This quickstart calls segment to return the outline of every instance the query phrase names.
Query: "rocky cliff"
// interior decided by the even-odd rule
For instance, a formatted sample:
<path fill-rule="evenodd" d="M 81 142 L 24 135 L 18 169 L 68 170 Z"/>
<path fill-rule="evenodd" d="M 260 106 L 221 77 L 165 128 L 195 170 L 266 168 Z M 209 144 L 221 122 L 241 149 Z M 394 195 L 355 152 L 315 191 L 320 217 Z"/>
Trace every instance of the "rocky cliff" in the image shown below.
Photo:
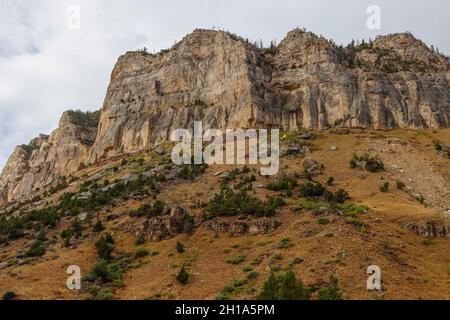
<path fill-rule="evenodd" d="M 66 175 L 78 170 L 80 164 L 97 162 L 115 155 L 143 150 L 148 146 L 167 140 L 175 128 L 191 128 L 194 120 L 203 120 L 205 127 L 222 128 L 276 127 L 286 130 L 297 130 L 304 128 L 318 130 L 337 126 L 360 127 L 373 129 L 410 128 L 441 128 L 450 126 L 450 60 L 431 49 L 408 33 L 383 36 L 370 43 L 351 44 L 347 47 L 337 46 L 333 42 L 296 28 L 276 47 L 261 49 L 234 35 L 222 31 L 196 30 L 170 49 L 154 55 L 143 52 L 129 52 L 120 57 L 112 73 L 111 80 L 101 112 L 98 127 L 75 124 L 69 113 L 64 114 L 59 127 L 50 137 L 42 136 L 26 146 L 17 147 L 0 177 L 0 204 L 30 194 L 36 189 L 52 184 L 61 175 Z"/>
<path fill-rule="evenodd" d="M 0 182 L 0 203 L 4 204 L 12 200 L 16 200 L 30 195 L 44 187 L 56 184 L 60 178 L 76 171 L 87 161 L 91 147 L 95 139 L 97 131 L 98 113 L 65 112 L 60 120 L 59 127 L 50 136 L 44 135 L 34 139 L 27 145 L 18 146 L 10 157 L 5 167 L 2 172 Z"/>

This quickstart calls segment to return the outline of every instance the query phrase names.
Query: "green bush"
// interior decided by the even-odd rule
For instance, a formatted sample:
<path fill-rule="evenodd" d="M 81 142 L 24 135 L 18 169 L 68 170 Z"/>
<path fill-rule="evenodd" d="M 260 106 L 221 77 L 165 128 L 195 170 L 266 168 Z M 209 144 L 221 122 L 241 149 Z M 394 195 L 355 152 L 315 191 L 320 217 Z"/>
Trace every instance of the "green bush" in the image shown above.
<path fill-rule="evenodd" d="M 328 225 L 330 223 L 329 219 L 325 218 L 319 218 L 318 220 L 318 224 L 321 225 Z"/>
<path fill-rule="evenodd" d="M 132 211 L 130 214 L 131 216 L 144 217 L 144 216 L 149 217 L 156 217 L 161 215 L 164 211 L 166 204 L 162 201 L 157 200 L 152 204 L 145 204 L 136 210 Z"/>
<path fill-rule="evenodd" d="M 101 220 L 97 220 L 97 221 L 94 226 L 93 231 L 96 233 L 98 233 L 104 230 L 103 224 L 102 224 Z"/>
<path fill-rule="evenodd" d="M 286 237 L 287 238 L 283 238 L 280 243 L 279 246 L 280 249 L 285 249 L 289 248 L 293 246 L 292 240 L 291 239 Z"/>
<path fill-rule="evenodd" d="M 187 283 L 189 280 L 190 276 L 184 265 L 183 265 L 181 269 L 176 278 L 177 281 L 181 284 L 187 284 Z"/>
<path fill-rule="evenodd" d="M 100 279 L 105 282 L 111 282 L 115 280 L 116 278 L 114 274 L 110 269 L 107 261 L 105 260 L 99 260 L 93 267 L 91 272 L 95 277 Z"/>
<path fill-rule="evenodd" d="M 108 234 L 103 235 L 96 243 L 95 245 L 97 250 L 97 252 L 100 258 L 106 260 L 111 260 L 112 256 L 111 255 L 114 249 L 114 246 L 115 242 L 110 233 L 106 233 Z"/>
<path fill-rule="evenodd" d="M 104 288 L 100 290 L 99 290 L 95 298 L 97 300 L 112 300 L 114 299 L 114 295 L 110 288 Z"/>
<path fill-rule="evenodd" d="M 223 216 L 249 215 L 260 216 L 273 216 L 277 209 L 285 205 L 284 201 L 279 198 L 275 199 L 271 198 L 265 201 L 263 201 L 255 197 L 251 196 L 245 191 L 241 190 L 235 193 L 229 188 L 227 187 L 222 190 L 220 194 L 216 194 L 206 205 L 206 211 L 209 213 L 210 217 Z"/>
<path fill-rule="evenodd" d="M 46 250 L 44 246 L 42 241 L 35 241 L 30 247 L 27 251 L 26 254 L 27 257 L 39 257 L 43 256 L 46 252 Z"/>
<path fill-rule="evenodd" d="M 192 180 L 194 179 L 205 172 L 208 166 L 205 164 L 201 164 L 203 165 L 184 165 L 181 171 L 178 176 L 179 178 L 187 180 Z"/>
<path fill-rule="evenodd" d="M 441 144 L 437 143 L 435 145 L 435 150 L 439 151 L 443 151 L 441 150 L 443 149 Z"/>
<path fill-rule="evenodd" d="M 12 291 L 10 291 L 6 292 L 2 297 L 2 300 L 12 300 L 16 298 L 17 296 L 17 294 L 16 293 Z"/>
<path fill-rule="evenodd" d="M 127 261 L 121 259 L 114 261 L 107 261 L 102 259 L 97 261 L 92 268 L 90 273 L 83 277 L 83 281 L 93 282 L 98 279 L 105 283 L 111 283 L 115 281 L 120 279 L 124 269 L 124 263 Z"/>
<path fill-rule="evenodd" d="M 246 257 L 244 255 L 240 254 L 236 256 L 225 261 L 229 264 L 237 265 L 242 263 L 243 262 L 244 262 Z"/>
<path fill-rule="evenodd" d="M 177 242 L 176 247 L 177 252 L 180 253 L 180 254 L 185 252 L 185 248 L 184 244 L 180 243 L 182 242 Z"/>
<path fill-rule="evenodd" d="M 320 197 L 324 195 L 326 190 L 321 183 L 314 183 L 308 182 L 305 184 L 301 184 L 300 187 L 300 195 L 303 197 L 309 197 L 311 198 L 316 197 Z"/>
<path fill-rule="evenodd" d="M 335 180 L 334 177 L 329 177 L 327 180 L 327 185 L 329 186 L 333 186 Z"/>
<path fill-rule="evenodd" d="M 390 184 L 388 183 L 390 182 L 386 182 L 381 186 L 379 187 L 381 188 L 379 188 L 381 192 L 385 193 L 389 191 Z"/>
<path fill-rule="evenodd" d="M 135 251 L 134 256 L 137 258 L 141 258 L 145 257 L 149 255 L 149 250 L 145 248 L 137 248 Z"/>
<path fill-rule="evenodd" d="M 326 286 L 321 288 L 318 292 L 318 300 L 343 300 L 341 292 L 339 286 L 338 278 L 334 275 L 333 274 L 330 278 L 330 283 Z"/>
<path fill-rule="evenodd" d="M 192 233 L 195 227 L 195 218 L 192 216 L 188 214 L 187 213 L 184 217 L 183 226 L 183 231 L 188 234 Z"/>
<path fill-rule="evenodd" d="M 135 244 L 137 245 L 141 245 L 146 243 L 145 237 L 142 235 L 141 235 L 136 239 Z"/>
<path fill-rule="evenodd" d="M 297 280 L 293 271 L 289 270 L 283 275 L 277 277 L 272 272 L 268 279 L 265 283 L 261 292 L 257 297 L 258 300 L 310 300 L 310 293 L 304 288 L 303 283 L 299 280 Z"/>
<path fill-rule="evenodd" d="M 100 111 L 90 112 L 91 111 L 84 112 L 80 110 L 69 110 L 68 113 L 71 119 L 72 123 L 78 126 L 81 126 L 85 128 L 90 127 L 97 127 L 100 119 Z"/>
<path fill-rule="evenodd" d="M 329 202 L 333 202 L 341 204 L 344 204 L 350 197 L 348 193 L 344 189 L 340 189 L 335 193 L 327 193 L 326 200 Z"/>
<path fill-rule="evenodd" d="M 291 190 L 296 187 L 297 187 L 298 184 L 296 180 L 286 175 L 282 175 L 284 176 L 279 177 L 278 181 L 268 184 L 267 187 L 268 190 L 277 191 L 287 190 Z"/>

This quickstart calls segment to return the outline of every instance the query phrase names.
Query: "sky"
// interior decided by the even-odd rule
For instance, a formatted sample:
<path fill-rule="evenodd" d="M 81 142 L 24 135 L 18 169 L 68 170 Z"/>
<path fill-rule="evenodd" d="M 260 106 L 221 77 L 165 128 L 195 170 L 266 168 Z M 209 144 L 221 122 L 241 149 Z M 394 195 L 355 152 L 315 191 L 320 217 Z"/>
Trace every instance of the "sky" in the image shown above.
<path fill-rule="evenodd" d="M 446 0 L 339 0 L 229 0 L 225 1 L 203 0 L 166 0 L 162 1 L 146 0 L 0 0 L 0 168 L 4 165 L 16 145 L 25 144 L 41 133 L 48 134 L 57 127 L 62 112 L 69 109 L 96 110 L 101 108 L 112 69 L 119 56 L 127 51 L 146 47 L 151 52 L 168 48 L 196 28 L 219 28 L 256 41 L 262 40 L 267 45 L 272 40 L 281 41 L 289 31 L 297 26 L 334 40 L 338 44 L 347 44 L 353 39 L 373 38 L 381 34 L 409 31 L 429 45 L 433 45 L 446 54 L 450 54 L 450 2 Z M 377 23 L 368 27 L 367 20 Z M 380 10 L 372 12 L 374 6 Z"/>

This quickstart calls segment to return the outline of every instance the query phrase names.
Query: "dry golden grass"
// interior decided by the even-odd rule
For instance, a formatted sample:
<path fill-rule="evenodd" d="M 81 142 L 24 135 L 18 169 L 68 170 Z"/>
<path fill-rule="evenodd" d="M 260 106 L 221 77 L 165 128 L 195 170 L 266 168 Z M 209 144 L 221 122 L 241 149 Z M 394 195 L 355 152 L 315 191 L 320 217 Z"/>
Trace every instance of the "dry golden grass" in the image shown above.
<path fill-rule="evenodd" d="M 342 188 L 349 192 L 353 203 L 366 205 L 371 209 L 369 213 L 361 215 L 360 220 L 368 226 L 368 230 L 361 230 L 347 223 L 346 217 L 328 216 L 329 223 L 321 226 L 312 212 L 295 212 L 293 204 L 284 208 L 276 215 L 284 224 L 274 233 L 262 236 L 231 237 L 225 234 L 218 235 L 201 227 L 191 236 L 182 235 L 170 240 L 143 245 L 148 249 L 157 250 L 159 255 L 144 257 L 137 269 L 127 270 L 123 277 L 124 287 L 116 290 L 116 299 L 215 299 L 223 288 L 246 276 L 243 269 L 257 259 L 261 262 L 251 268 L 260 274 L 257 279 L 248 283 L 235 295 L 237 299 L 253 299 L 268 276 L 271 264 L 285 268 L 294 258 L 302 258 L 303 262 L 292 267 L 306 285 L 324 284 L 331 274 L 337 274 L 345 299 L 450 299 L 450 239 L 434 239 L 431 245 L 424 245 L 424 238 L 411 233 L 404 228 L 411 222 L 424 223 L 428 220 L 439 220 L 441 216 L 437 208 L 424 206 L 407 193 L 394 188 L 396 173 L 387 165 L 387 172 L 365 174 L 359 170 L 350 168 L 349 161 L 354 153 L 364 153 L 372 149 L 383 136 L 400 138 L 411 143 L 414 151 L 394 154 L 396 159 L 420 157 L 420 161 L 428 161 L 433 166 L 435 174 L 443 177 L 445 185 L 450 188 L 450 161 L 436 154 L 432 143 L 434 138 L 450 146 L 450 130 L 443 130 L 436 133 L 425 131 L 396 130 L 389 132 L 372 132 L 348 135 L 335 135 L 322 131 L 314 141 L 312 157 L 325 166 L 325 173 L 317 178 L 324 184 L 329 176 L 335 177 L 335 190 Z M 33 265 L 13 267 L 0 271 L 0 292 L 15 291 L 21 299 L 83 299 L 66 288 L 66 269 L 68 265 L 79 265 L 84 273 L 88 272 L 96 259 L 95 238 L 91 238 L 78 245 L 75 249 L 61 249 L 59 244 Z M 194 202 L 207 200 L 220 189 L 218 177 L 213 177 L 214 172 L 231 170 L 228 166 L 211 167 L 197 181 L 165 186 L 159 197 L 169 203 L 177 203 L 199 216 L 201 210 L 191 208 Z M 125 220 L 108 223 L 107 228 L 112 231 L 117 242 L 116 252 L 133 252 L 135 248 L 135 235 L 118 231 L 116 226 Z M 370 292 L 366 291 L 367 269 L 371 265 L 381 266 L 384 289 L 383 293 Z M 282 160 L 282 172 L 293 173 L 300 172 L 301 158 L 289 157 Z M 192 278 L 187 285 L 179 285 L 174 278 L 183 264 L 187 264 Z M 0 261 L 26 243 L 22 241 L 0 250 Z M 239 254 L 245 255 L 245 261 L 237 265 L 230 264 L 225 261 Z M 278 249 L 278 243 L 287 236 L 291 239 L 293 246 L 286 249 Z M 186 252 L 181 255 L 174 250 L 178 240 L 186 245 Z M 116 209 L 121 212 L 133 209 L 140 205 L 137 201 Z M 379 192 L 379 186 L 385 181 L 390 182 L 391 186 L 389 193 Z M 255 188 L 256 194 L 260 197 L 275 193 Z M 270 180 L 259 176 L 255 185 L 266 184 Z M 276 254 L 281 254 L 281 260 L 272 260 Z M 329 146 L 336 146 L 338 151 L 329 151 Z"/>

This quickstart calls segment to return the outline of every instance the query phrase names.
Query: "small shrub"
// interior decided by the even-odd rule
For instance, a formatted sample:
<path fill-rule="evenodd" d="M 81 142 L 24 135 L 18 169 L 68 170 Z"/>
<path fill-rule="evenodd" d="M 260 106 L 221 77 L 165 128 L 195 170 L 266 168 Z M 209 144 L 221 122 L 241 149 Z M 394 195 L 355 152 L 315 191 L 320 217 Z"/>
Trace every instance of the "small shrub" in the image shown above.
<path fill-rule="evenodd" d="M 111 282 L 115 280 L 116 278 L 114 274 L 110 269 L 107 261 L 103 260 L 100 260 L 94 265 L 92 269 L 91 274 L 88 278 L 89 279 L 100 279 L 104 282 Z"/>
<path fill-rule="evenodd" d="M 319 218 L 318 220 L 318 224 L 321 225 L 326 225 L 330 223 L 329 219 L 325 218 Z"/>
<path fill-rule="evenodd" d="M 17 294 L 16 293 L 12 291 L 10 291 L 6 292 L 2 297 L 2 300 L 11 300 L 16 298 L 17 296 Z"/>
<path fill-rule="evenodd" d="M 338 279 L 336 276 L 332 275 L 330 278 L 330 283 L 326 286 L 321 288 L 318 292 L 318 300 L 343 300 L 341 292 L 339 286 Z"/>
<path fill-rule="evenodd" d="M 400 181 L 397 181 L 396 184 L 397 189 L 402 190 L 404 189 L 406 185 L 404 185 L 406 184 Z"/>
<path fill-rule="evenodd" d="M 122 288 L 124 285 L 123 281 L 119 279 L 117 279 L 112 282 L 112 286 L 119 288 Z"/>
<path fill-rule="evenodd" d="M 111 255 L 114 249 L 114 246 L 115 242 L 113 238 L 110 233 L 106 233 L 108 234 L 103 235 L 100 240 L 97 241 L 95 245 L 97 250 L 97 252 L 101 259 L 107 260 L 111 260 L 112 256 Z"/>
<path fill-rule="evenodd" d="M 195 218 L 192 216 L 188 214 L 186 214 L 184 218 L 183 225 L 183 231 L 188 234 L 190 234 L 194 231 L 195 225 Z"/>
<path fill-rule="evenodd" d="M 176 247 L 177 252 L 181 254 L 185 252 L 185 248 L 184 244 L 180 243 L 182 242 L 177 242 Z"/>
<path fill-rule="evenodd" d="M 145 237 L 142 235 L 141 235 L 136 239 L 135 244 L 136 245 L 142 245 L 146 243 Z"/>
<path fill-rule="evenodd" d="M 183 265 L 181 269 L 176 278 L 177 281 L 181 284 L 187 284 L 187 283 L 189 280 L 190 276 L 184 265 Z"/>
<path fill-rule="evenodd" d="M 286 175 L 284 175 L 279 178 L 277 182 L 271 183 L 267 185 L 267 189 L 270 190 L 274 191 L 291 190 L 297 186 L 298 184 L 296 180 Z"/>
<path fill-rule="evenodd" d="M 133 217 L 145 217 L 143 216 L 150 217 L 155 217 L 159 216 L 164 212 L 165 206 L 166 206 L 164 202 L 158 200 L 151 204 L 145 204 L 140 207 L 136 210 L 133 211 L 129 214 Z"/>
<path fill-rule="evenodd" d="M 247 266 L 243 268 L 243 271 L 246 273 L 253 271 L 253 267 L 251 266 Z"/>
<path fill-rule="evenodd" d="M 437 143 L 435 145 L 435 150 L 439 151 L 443 151 L 441 150 L 443 149 L 441 144 Z"/>
<path fill-rule="evenodd" d="M 340 189 L 335 193 L 334 193 L 331 199 L 331 201 L 342 204 L 345 203 L 346 200 L 350 199 L 349 193 L 344 190 L 345 189 Z"/>
<path fill-rule="evenodd" d="M 390 184 L 387 182 L 385 183 L 379 188 L 381 192 L 386 193 L 389 191 Z"/>
<path fill-rule="evenodd" d="M 46 250 L 44 246 L 42 241 L 35 241 L 30 247 L 26 253 L 26 256 L 29 257 L 39 257 L 43 256 L 46 252 Z"/>
<path fill-rule="evenodd" d="M 325 189 L 321 183 L 318 183 L 314 184 L 310 182 L 308 182 L 305 184 L 300 185 L 300 195 L 303 197 L 307 197 L 311 198 L 316 197 L 320 197 L 324 195 L 326 190 Z"/>
<path fill-rule="evenodd" d="M 425 202 L 425 197 L 424 199 L 423 195 L 417 195 L 416 198 L 416 200 L 422 204 L 426 203 Z"/>
<path fill-rule="evenodd" d="M 235 288 L 232 286 L 228 285 L 224 287 L 218 295 L 216 299 L 219 300 L 230 300 L 233 296 L 235 293 Z"/>
<path fill-rule="evenodd" d="M 294 246 L 290 238 L 286 238 L 282 239 L 279 245 L 279 248 L 282 249 L 286 249 Z"/>
<path fill-rule="evenodd" d="M 43 230 L 39 232 L 36 238 L 37 242 L 38 241 L 44 242 L 48 240 L 48 239 L 44 230 Z"/>
<path fill-rule="evenodd" d="M 293 259 L 291 263 L 291 265 L 297 265 L 303 263 L 304 259 L 300 258 L 301 257 L 297 257 Z"/>
<path fill-rule="evenodd" d="M 246 277 L 246 279 L 252 281 L 250 280 L 254 280 L 258 278 L 260 274 L 258 272 L 252 271 L 248 273 Z"/>
<path fill-rule="evenodd" d="M 181 171 L 178 176 L 180 178 L 186 180 L 192 180 L 196 178 L 198 176 L 206 172 L 207 167 L 206 163 L 201 165 L 184 165 Z"/>
<path fill-rule="evenodd" d="M 94 226 L 93 231 L 96 233 L 98 233 L 104 230 L 103 224 L 102 224 L 101 220 L 97 220 L 97 221 Z"/>
<path fill-rule="evenodd" d="M 240 264 L 245 261 L 245 256 L 241 254 L 240 254 L 236 256 L 227 260 L 226 262 L 229 264 L 237 265 Z"/>
<path fill-rule="evenodd" d="M 334 177 L 329 177 L 327 181 L 327 185 L 329 186 L 333 186 L 334 185 L 334 181 L 335 181 Z"/>
<path fill-rule="evenodd" d="M 86 275 L 82 277 L 82 281 L 87 282 L 93 282 L 97 280 L 97 276 L 96 275 L 92 273 L 90 273 L 86 274 Z"/>
<path fill-rule="evenodd" d="M 112 289 L 106 288 L 102 288 L 104 289 L 99 290 L 95 299 L 98 300 L 112 300 L 114 299 L 114 295 L 111 290 Z"/>
<path fill-rule="evenodd" d="M 137 248 L 135 251 L 134 256 L 137 258 L 142 258 L 148 256 L 150 252 L 149 251 L 148 249 L 144 248 Z"/>

